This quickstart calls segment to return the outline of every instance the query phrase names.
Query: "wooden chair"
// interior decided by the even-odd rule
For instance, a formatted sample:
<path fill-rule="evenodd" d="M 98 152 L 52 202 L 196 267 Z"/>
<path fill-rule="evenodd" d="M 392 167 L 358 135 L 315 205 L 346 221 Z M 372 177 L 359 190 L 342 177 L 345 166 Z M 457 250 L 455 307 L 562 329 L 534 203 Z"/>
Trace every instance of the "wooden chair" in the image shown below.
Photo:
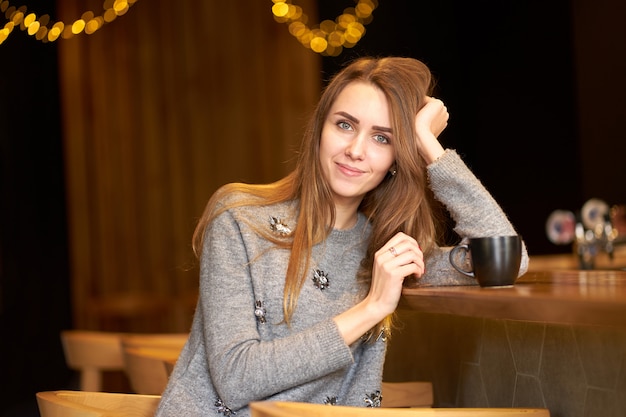
<path fill-rule="evenodd" d="M 125 371 L 130 383 L 130 386 L 134 393 L 143 394 L 160 395 L 164 390 L 168 381 L 169 373 L 164 362 L 175 362 L 180 353 L 180 349 L 172 348 L 138 347 L 126 346 L 123 349 L 125 365 Z"/>
<path fill-rule="evenodd" d="M 167 359 L 167 358 L 163 360 L 163 362 L 169 377 L 173 371 L 176 364 L 176 360 Z"/>
<path fill-rule="evenodd" d="M 353 407 L 291 402 L 276 402 L 267 401 L 263 402 L 250 402 L 251 417 L 361 417 L 365 416 L 376 417 L 550 417 L 549 410 L 540 408 L 373 408 Z"/>
<path fill-rule="evenodd" d="M 170 372 L 166 366 L 165 361 L 175 363 L 189 336 L 188 333 L 165 334 L 129 334 L 122 336 L 121 342 L 126 374 L 129 380 L 131 388 L 135 393 L 142 394 L 160 395 L 166 387 Z"/>
<path fill-rule="evenodd" d="M 122 347 L 137 347 L 142 348 L 146 347 L 163 348 L 168 348 L 181 350 L 189 337 L 189 333 L 126 333 L 121 336 Z"/>
<path fill-rule="evenodd" d="M 132 394 L 77 391 L 45 391 L 36 393 L 37 403 L 41 417 L 152 417 L 155 413 L 161 396 Z"/>
<path fill-rule="evenodd" d="M 104 371 L 123 371 L 124 364 L 120 342 L 121 333 L 100 331 L 72 330 L 63 330 L 60 335 L 67 367 L 80 372 L 80 389 L 84 391 L 102 391 L 102 376 Z"/>
<path fill-rule="evenodd" d="M 69 368 L 80 372 L 80 389 L 84 391 L 102 391 L 102 376 L 104 371 L 125 371 L 125 363 L 123 351 L 123 347 L 149 347 L 175 349 L 181 349 L 188 337 L 188 333 L 133 333 L 83 330 L 65 330 L 60 333 L 66 362 Z"/>

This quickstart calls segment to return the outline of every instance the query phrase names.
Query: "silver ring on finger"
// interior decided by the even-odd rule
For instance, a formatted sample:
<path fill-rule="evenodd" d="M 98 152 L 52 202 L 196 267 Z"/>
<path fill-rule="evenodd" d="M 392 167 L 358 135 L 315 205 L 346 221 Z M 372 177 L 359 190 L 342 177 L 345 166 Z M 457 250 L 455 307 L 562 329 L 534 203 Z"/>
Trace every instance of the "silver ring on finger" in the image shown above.
<path fill-rule="evenodd" d="M 389 248 L 389 252 L 395 257 L 399 256 L 398 255 L 397 250 L 396 252 L 395 246 L 394 248 L 393 246 Z"/>

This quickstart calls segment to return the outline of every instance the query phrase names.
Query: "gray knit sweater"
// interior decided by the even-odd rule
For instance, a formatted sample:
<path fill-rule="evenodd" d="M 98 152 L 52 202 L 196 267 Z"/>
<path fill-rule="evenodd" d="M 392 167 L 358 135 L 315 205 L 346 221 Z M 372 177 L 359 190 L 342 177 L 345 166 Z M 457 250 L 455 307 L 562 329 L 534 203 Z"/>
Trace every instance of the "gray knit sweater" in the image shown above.
<path fill-rule="evenodd" d="M 334 230 L 325 242 L 314 247 L 310 276 L 301 291 L 296 311 L 289 326 L 283 323 L 283 288 L 289 251 L 274 248 L 250 228 L 249 223 L 265 224 L 277 233 L 295 226 L 294 203 L 273 206 L 236 208 L 223 213 L 208 227 L 201 259 L 200 295 L 189 339 L 179 358 L 157 411 L 157 416 L 249 416 L 248 402 L 262 400 L 280 400 L 360 406 L 378 406 L 386 347 L 384 338 L 380 337 L 373 343 L 361 341 L 346 346 L 332 318 L 353 306 L 367 294 L 367 287 L 355 280 L 359 264 L 364 255 L 370 231 L 366 218 L 360 214 L 356 225 L 350 230 Z M 450 150 L 428 167 L 431 186 L 437 198 L 445 204 L 456 223 L 456 231 L 461 237 L 515 234 L 514 229 L 500 208 L 455 152 Z M 422 285 L 475 285 L 474 281 L 453 269 L 448 262 L 448 248 L 438 248 L 427 261 L 427 274 L 420 281 Z M 526 270 L 528 260 L 525 248 L 520 275 Z"/>

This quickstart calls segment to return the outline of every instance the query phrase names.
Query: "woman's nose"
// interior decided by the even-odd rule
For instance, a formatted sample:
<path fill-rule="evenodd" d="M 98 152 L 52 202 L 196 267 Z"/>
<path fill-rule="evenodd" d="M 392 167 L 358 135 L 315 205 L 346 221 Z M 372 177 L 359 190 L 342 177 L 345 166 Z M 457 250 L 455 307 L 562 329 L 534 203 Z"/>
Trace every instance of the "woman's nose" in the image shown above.
<path fill-rule="evenodd" d="M 353 138 L 348 144 L 345 151 L 347 155 L 353 159 L 362 159 L 365 153 L 365 142 L 364 138 L 359 135 Z"/>

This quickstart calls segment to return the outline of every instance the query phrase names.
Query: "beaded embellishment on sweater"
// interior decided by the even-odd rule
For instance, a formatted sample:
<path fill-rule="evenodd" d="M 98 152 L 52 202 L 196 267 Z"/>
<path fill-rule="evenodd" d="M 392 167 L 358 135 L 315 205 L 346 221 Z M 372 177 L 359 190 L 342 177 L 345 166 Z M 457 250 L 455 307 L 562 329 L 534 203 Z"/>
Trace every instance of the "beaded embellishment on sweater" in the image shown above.
<path fill-rule="evenodd" d="M 382 328 L 382 329 L 376 337 L 376 341 L 379 341 L 386 342 L 388 337 L 390 336 L 391 332 L 389 327 L 386 326 Z M 370 330 L 361 336 L 361 341 L 366 342 L 372 339 L 373 335 L 374 335 L 372 330 Z"/>
<path fill-rule="evenodd" d="M 269 221 L 271 230 L 283 236 L 287 236 L 291 233 L 291 229 L 279 218 L 274 216 L 270 216 Z"/>
<path fill-rule="evenodd" d="M 312 279 L 316 288 L 323 290 L 329 287 L 329 281 L 328 274 L 321 270 L 317 269 L 313 271 L 313 277 Z"/>
<path fill-rule="evenodd" d="M 382 395 L 380 391 L 376 391 L 376 392 L 369 394 L 366 395 L 364 399 L 367 407 L 381 407 L 382 397 Z"/>
<path fill-rule="evenodd" d="M 329 396 L 325 398 L 324 403 L 325 405 L 329 405 L 332 406 L 337 405 L 337 398 L 336 396 L 332 396 L 332 397 Z"/>
<path fill-rule="evenodd" d="M 254 314 L 258 321 L 258 322 L 263 324 L 266 323 L 266 310 L 263 306 L 263 302 L 261 300 L 257 300 L 255 304 L 255 307 Z"/>
<path fill-rule="evenodd" d="M 236 413 L 226 406 L 221 399 L 217 399 L 214 405 L 216 406 L 218 413 L 220 413 L 227 417 L 234 416 Z"/>

